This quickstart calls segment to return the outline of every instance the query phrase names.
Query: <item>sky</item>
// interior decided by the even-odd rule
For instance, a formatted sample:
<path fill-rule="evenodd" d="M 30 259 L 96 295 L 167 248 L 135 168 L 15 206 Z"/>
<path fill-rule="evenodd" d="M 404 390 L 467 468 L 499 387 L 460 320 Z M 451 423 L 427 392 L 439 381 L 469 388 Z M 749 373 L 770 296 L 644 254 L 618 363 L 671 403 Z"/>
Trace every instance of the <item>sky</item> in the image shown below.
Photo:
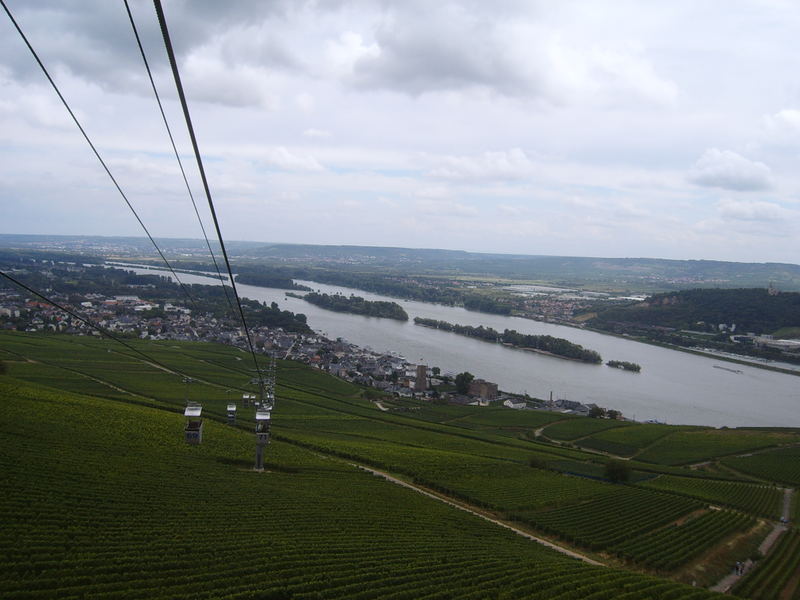
<path fill-rule="evenodd" d="M 794 0 L 553 1 L 403 0 L 164 0 L 164 8 L 224 239 L 272 242 L 395 246 L 525 254 L 727 260 L 800 263 L 800 4 Z M 122 0 L 5 0 L 121 187 L 154 236 L 200 238 L 202 234 L 164 128 Z M 142 231 L 4 13 L 0 13 L 0 233 L 143 235 Z M 131 8 L 207 230 L 212 225 L 151 2 L 131 0 Z"/>

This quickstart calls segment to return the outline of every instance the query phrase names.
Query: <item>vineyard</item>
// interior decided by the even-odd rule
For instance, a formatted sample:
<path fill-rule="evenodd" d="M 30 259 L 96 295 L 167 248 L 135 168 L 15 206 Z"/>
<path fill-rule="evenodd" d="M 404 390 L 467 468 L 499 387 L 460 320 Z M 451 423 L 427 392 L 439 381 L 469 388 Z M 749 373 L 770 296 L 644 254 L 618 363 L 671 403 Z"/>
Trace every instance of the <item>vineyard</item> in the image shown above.
<path fill-rule="evenodd" d="M 774 486 L 747 484 L 735 482 L 718 481 L 696 478 L 688 478 L 663 475 L 644 484 L 648 488 L 683 494 L 714 503 L 739 509 L 753 514 L 775 519 L 780 519 L 784 494 L 782 489 Z"/>
<path fill-rule="evenodd" d="M 798 583 L 800 576 L 797 566 L 800 561 L 800 532 L 794 528 L 783 533 L 776 546 L 768 558 L 746 577 L 740 583 L 734 590 L 737 596 L 759 600 L 766 600 L 776 598 L 782 598 L 795 599 L 800 597 L 800 587 Z"/>
<path fill-rule="evenodd" d="M 795 432 L 756 430 L 722 430 L 679 431 L 662 439 L 637 456 L 637 460 L 667 465 L 684 465 L 708 460 L 717 457 L 747 452 L 787 444 L 800 442 L 800 436 Z"/>
<path fill-rule="evenodd" d="M 800 447 L 793 447 L 745 456 L 724 459 L 721 463 L 738 471 L 757 477 L 790 485 L 800 486 Z"/>
<path fill-rule="evenodd" d="M 634 561 L 648 568 L 660 571 L 672 571 L 696 556 L 708 550 L 733 533 L 751 528 L 755 525 L 755 519 L 742 514 L 728 511 L 707 511 L 698 517 L 689 519 L 686 523 L 672 524 L 654 531 L 649 531 L 629 541 L 616 545 L 611 549 L 620 557 Z"/>
<path fill-rule="evenodd" d="M 700 501 L 666 494 L 658 494 L 635 488 L 625 487 L 612 494 L 605 495 L 599 498 L 553 510 L 515 513 L 516 518 L 578 545 L 595 551 L 614 547 L 623 542 L 677 520 L 705 506 Z"/>
<path fill-rule="evenodd" d="M 575 419 L 559 422 L 545 428 L 542 434 L 555 440 L 570 441 L 592 435 L 604 430 L 623 427 L 627 428 L 629 424 L 622 421 L 599 419 L 591 419 L 584 418 L 580 419 Z"/>
<path fill-rule="evenodd" d="M 0 594 L 4 599 L 52 598 L 225 598 L 229 599 L 439 597 L 479 598 L 502 591 L 507 598 L 583 598 L 589 596 L 641 598 L 714 597 L 711 593 L 632 573 L 577 563 L 491 524 L 371 476 L 349 466 L 282 443 L 270 445 L 267 472 L 258 475 L 249 469 L 253 441 L 244 432 L 210 421 L 205 444 L 195 447 L 182 444 L 180 416 L 165 411 L 65 393 L 55 393 L 9 380 L 0 383 L 0 439 L 3 474 L 0 496 L 5 525 L 0 533 Z"/>
<path fill-rule="evenodd" d="M 639 424 L 621 428 L 608 429 L 580 440 L 579 445 L 584 448 L 592 449 L 620 456 L 629 457 L 633 456 L 642 450 L 660 439 L 684 429 L 691 429 L 687 427 L 667 426 L 656 424 Z"/>
<path fill-rule="evenodd" d="M 704 569 L 703 586 L 728 573 L 730 561 L 745 560 L 753 551 L 755 517 L 778 518 L 783 490 L 747 479 L 749 459 L 764 479 L 791 471 L 795 447 L 709 462 L 706 472 L 673 465 L 687 456 L 724 456 L 754 448 L 794 443 L 795 430 L 725 430 L 637 424 L 535 411 L 438 405 L 402 400 L 387 403 L 402 410 L 379 411 L 359 387 L 295 363 L 279 361 L 278 396 L 267 479 L 252 474 L 252 413 L 239 410 L 239 429 L 223 426 L 226 403 L 253 389 L 247 356 L 235 349 L 211 344 L 132 342 L 159 361 L 192 377 L 192 382 L 92 338 L 0 333 L 7 369 L 5 403 L 13 406 L 0 430 L 11 490 L 5 514 L 20 515 L 13 529 L 0 535 L 0 557 L 13 568 L 7 583 L 114 582 L 117 587 L 55 596 L 132 597 L 111 566 L 123 548 L 131 577 L 152 578 L 151 568 L 134 562 L 139 553 L 187 587 L 153 594 L 202 598 L 183 559 L 197 545 L 195 561 L 210 573 L 231 573 L 229 584 L 241 569 L 246 584 L 224 588 L 228 597 L 318 597 L 310 579 L 333 582 L 330 597 L 383 597 L 389 589 L 401 595 L 485 596 L 484 591 L 500 585 L 508 597 L 547 597 L 538 579 L 554 575 L 552 592 L 578 598 L 590 589 L 600 597 L 617 597 L 617 591 L 556 575 L 539 547 L 524 569 L 508 569 L 530 553 L 503 554 L 483 563 L 465 550 L 478 536 L 492 544 L 495 537 L 460 521 L 446 533 L 440 529 L 453 519 L 473 519 L 352 469 L 349 463 L 369 465 L 523 527 L 534 533 L 601 556 L 611 564 L 673 576 L 690 568 Z M 295 548 L 268 518 L 254 517 L 273 513 L 297 530 L 298 540 L 332 567 L 313 567 L 314 578 L 277 564 L 274 580 L 257 574 L 241 546 L 268 563 L 255 522 L 277 546 Z M 632 450 L 628 486 L 606 483 L 605 457 L 545 441 L 541 443 L 532 432 L 543 427 L 545 436 L 586 444 L 616 444 Z M 671 597 L 684 597 L 687 589 L 625 571 L 595 570 L 591 582 L 616 581 L 636 599 L 653 586 Z M 183 407 L 187 399 L 202 402 L 209 421 L 201 447 L 189 448 L 181 441 Z M 333 571 L 344 564 L 350 554 L 365 573 L 388 573 L 387 587 L 356 593 L 364 585 Z M 415 540 L 428 545 L 433 556 L 443 556 L 440 570 L 423 560 L 424 551 L 397 547 Z M 217 546 L 241 562 L 226 567 L 200 536 L 204 531 Z M 0 597 L 26 597 L 21 586 L 0 588 Z M 245 532 L 225 538 L 236 518 L 248 524 Z M 462 545 L 448 551 L 441 545 L 448 536 Z M 167 494 L 154 483 L 167 480 L 176 492 Z M 724 558 L 700 567 L 712 551 Z M 64 567 L 66 556 L 88 561 Z M 155 579 L 159 591 L 178 585 Z M 91 542 L 93 530 L 99 531 L 96 557 Z M 320 525 L 296 524 L 303 514 Z M 61 522 L 51 511 L 55 505 L 65 512 Z M 747 546 L 728 543 L 748 535 Z M 369 553 L 380 554 L 382 561 L 368 562 Z M 708 504 L 740 510 L 708 510 Z M 369 549 L 355 552 L 345 541 Z M 61 427 L 47 425 L 57 416 Z"/>

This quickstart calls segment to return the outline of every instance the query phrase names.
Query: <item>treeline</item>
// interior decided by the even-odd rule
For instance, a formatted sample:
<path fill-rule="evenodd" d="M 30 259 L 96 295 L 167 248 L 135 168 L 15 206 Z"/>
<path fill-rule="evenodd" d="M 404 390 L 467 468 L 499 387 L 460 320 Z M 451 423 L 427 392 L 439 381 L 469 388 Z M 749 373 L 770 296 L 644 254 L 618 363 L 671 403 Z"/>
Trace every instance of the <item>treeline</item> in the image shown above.
<path fill-rule="evenodd" d="M 621 369 L 634 372 L 640 372 L 641 368 L 639 364 L 631 362 L 625 361 L 614 360 L 610 360 L 606 362 L 607 366 Z"/>
<path fill-rule="evenodd" d="M 736 332 L 771 333 L 781 328 L 800 325 L 800 292 L 783 292 L 773 295 L 763 288 L 746 288 L 742 289 L 697 289 L 653 295 L 644 302 L 629 306 L 612 308 L 601 312 L 591 323 L 598 328 L 610 330 L 621 324 L 680 329 L 714 330 L 719 324 L 736 325 Z"/>
<path fill-rule="evenodd" d="M 415 277 L 399 273 L 394 274 L 358 272 L 342 267 L 341 270 L 314 266 L 283 266 L 256 264 L 243 262 L 233 265 L 239 282 L 283 289 L 308 290 L 303 286 L 294 284 L 292 280 L 304 280 L 357 289 L 398 298 L 455 306 L 462 306 L 468 310 L 505 315 L 511 314 L 513 306 L 476 292 L 457 288 L 450 280 L 443 278 Z M 180 268 L 213 271 L 213 264 L 195 261 L 179 261 Z"/>
<path fill-rule="evenodd" d="M 304 291 L 312 291 L 309 287 L 295 283 L 291 278 L 275 272 L 268 271 L 266 272 L 258 272 L 239 274 L 236 275 L 236 281 L 239 283 L 263 287 Z"/>
<path fill-rule="evenodd" d="M 302 297 L 307 301 L 317 306 L 334 311 L 406 321 L 409 317 L 405 310 L 397 303 L 385 301 L 369 301 L 359 296 L 330 295 L 323 293 L 311 292 Z"/>
<path fill-rule="evenodd" d="M 506 329 L 501 333 L 492 328 L 480 326 L 476 327 L 466 325 L 452 324 L 444 321 L 415 317 L 415 324 L 443 330 L 496 343 L 501 343 L 524 349 L 532 349 L 562 357 L 595 364 L 603 363 L 601 355 L 595 351 L 587 349 L 580 345 L 572 343 L 565 339 L 546 335 L 539 335 L 523 334 L 513 330 Z"/>
<path fill-rule="evenodd" d="M 422 282 L 415 278 L 398 275 L 389 275 L 335 271 L 324 269 L 304 269 L 304 275 L 298 271 L 296 278 L 316 281 L 328 284 L 354 288 L 379 294 L 412 300 L 442 304 L 452 306 L 463 306 L 468 310 L 506 315 L 511 313 L 511 307 L 483 295 L 462 290 L 452 286 L 452 282 L 439 280 Z"/>

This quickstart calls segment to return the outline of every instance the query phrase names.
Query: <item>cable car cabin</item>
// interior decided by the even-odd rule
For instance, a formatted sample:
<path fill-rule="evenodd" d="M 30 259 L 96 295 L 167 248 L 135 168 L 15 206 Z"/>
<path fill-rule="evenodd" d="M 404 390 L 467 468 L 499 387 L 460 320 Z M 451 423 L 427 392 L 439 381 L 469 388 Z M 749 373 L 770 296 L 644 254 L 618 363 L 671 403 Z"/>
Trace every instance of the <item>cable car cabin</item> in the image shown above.
<path fill-rule="evenodd" d="M 227 405 L 227 423 L 230 425 L 234 425 L 236 422 L 236 411 L 237 409 L 236 404 L 231 403 Z"/>
<path fill-rule="evenodd" d="M 197 445 L 202 442 L 202 437 L 203 421 L 201 417 L 202 407 L 198 404 L 190 404 L 185 407 L 184 415 L 187 419 L 184 431 L 185 433 L 185 441 L 190 444 Z"/>
<path fill-rule="evenodd" d="M 256 411 L 256 441 L 257 445 L 262 446 L 269 443 L 270 428 L 271 420 L 271 413 L 269 408 L 264 407 Z"/>

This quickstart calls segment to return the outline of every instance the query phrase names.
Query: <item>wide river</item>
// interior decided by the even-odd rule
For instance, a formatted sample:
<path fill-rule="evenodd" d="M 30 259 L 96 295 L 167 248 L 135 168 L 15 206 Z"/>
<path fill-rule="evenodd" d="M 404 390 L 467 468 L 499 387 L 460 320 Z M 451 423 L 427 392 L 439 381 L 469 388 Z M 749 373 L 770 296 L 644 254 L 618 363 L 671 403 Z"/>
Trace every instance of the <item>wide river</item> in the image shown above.
<path fill-rule="evenodd" d="M 519 318 L 473 312 L 461 308 L 397 299 L 343 287 L 298 281 L 321 292 L 359 295 L 367 299 L 394 301 L 403 306 L 411 319 L 407 322 L 328 311 L 297 298 L 286 297 L 284 290 L 237 284 L 237 289 L 242 296 L 270 303 L 274 301 L 283 309 L 306 314 L 310 328 L 331 338 L 341 337 L 360 346 L 383 352 L 392 351 L 403 355 L 409 362 L 438 366 L 445 372 L 469 371 L 476 376 L 498 383 L 500 389 L 541 398 L 564 398 L 620 410 L 627 417 L 641 421 L 653 419 L 674 424 L 692 424 L 718 426 L 800 426 L 800 377 L 699 356 L 584 330 Z M 637 362 L 643 369 L 637 374 L 601 365 L 592 365 L 523 351 L 413 324 L 413 318 L 418 316 L 473 326 L 483 325 L 501 331 L 507 328 L 530 334 L 547 334 L 574 342 L 599 352 L 605 360 L 614 359 Z M 181 280 L 187 283 L 219 283 L 218 279 L 181 273 Z M 157 271 L 134 269 L 142 274 Z"/>

